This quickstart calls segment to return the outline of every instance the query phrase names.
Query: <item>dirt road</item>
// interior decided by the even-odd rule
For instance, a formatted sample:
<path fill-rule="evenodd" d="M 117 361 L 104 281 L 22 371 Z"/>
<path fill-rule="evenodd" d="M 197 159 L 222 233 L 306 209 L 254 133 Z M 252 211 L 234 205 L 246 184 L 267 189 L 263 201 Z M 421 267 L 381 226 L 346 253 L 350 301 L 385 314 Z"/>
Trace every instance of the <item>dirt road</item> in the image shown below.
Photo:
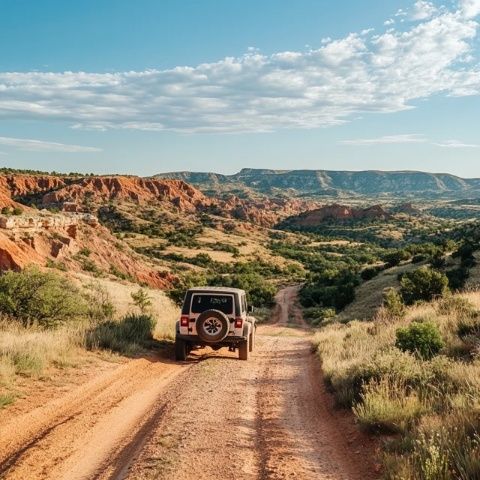
<path fill-rule="evenodd" d="M 324 389 L 318 360 L 310 352 L 309 333 L 295 304 L 296 287 L 289 287 L 279 292 L 272 324 L 259 327 L 256 351 L 249 362 L 241 362 L 230 352 L 205 350 L 193 355 L 190 361 L 180 364 L 157 358 L 137 359 L 104 374 L 61 397 L 0 427 L 0 478 L 11 479 L 196 479 L 336 479 L 364 480 L 375 477 L 369 442 L 358 433 L 348 416 L 333 409 L 330 397 Z"/>

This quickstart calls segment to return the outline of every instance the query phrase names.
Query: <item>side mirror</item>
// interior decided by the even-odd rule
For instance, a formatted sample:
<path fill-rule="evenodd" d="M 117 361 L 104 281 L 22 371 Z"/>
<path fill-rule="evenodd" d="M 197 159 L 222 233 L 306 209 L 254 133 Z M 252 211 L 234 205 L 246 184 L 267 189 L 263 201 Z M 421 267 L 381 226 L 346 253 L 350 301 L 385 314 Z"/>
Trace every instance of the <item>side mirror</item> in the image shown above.
<path fill-rule="evenodd" d="M 253 305 L 249 305 L 248 307 L 248 311 L 249 313 L 253 313 L 254 311 L 254 307 Z"/>

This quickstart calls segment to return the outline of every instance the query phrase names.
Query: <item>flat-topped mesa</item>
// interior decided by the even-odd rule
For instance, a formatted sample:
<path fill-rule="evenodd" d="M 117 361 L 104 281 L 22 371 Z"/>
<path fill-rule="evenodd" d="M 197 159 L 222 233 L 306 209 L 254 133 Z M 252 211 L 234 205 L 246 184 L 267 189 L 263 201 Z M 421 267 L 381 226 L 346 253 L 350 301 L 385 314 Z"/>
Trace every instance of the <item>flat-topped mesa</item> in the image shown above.
<path fill-rule="evenodd" d="M 82 203 L 86 202 L 103 203 L 112 200 L 120 200 L 138 203 L 144 203 L 152 201 L 168 202 L 182 211 L 195 211 L 200 204 L 206 206 L 213 202 L 195 188 L 181 180 L 163 180 L 121 176 L 101 177 L 88 177 L 59 189 L 46 194 L 41 202 L 45 205 L 66 205 L 70 210 L 72 203 Z"/>

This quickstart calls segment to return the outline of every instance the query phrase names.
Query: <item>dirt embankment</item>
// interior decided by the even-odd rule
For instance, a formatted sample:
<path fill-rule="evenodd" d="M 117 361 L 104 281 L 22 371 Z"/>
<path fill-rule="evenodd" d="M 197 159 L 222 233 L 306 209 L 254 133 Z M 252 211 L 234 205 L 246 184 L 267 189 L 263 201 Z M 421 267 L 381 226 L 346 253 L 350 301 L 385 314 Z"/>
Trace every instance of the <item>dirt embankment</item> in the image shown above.
<path fill-rule="evenodd" d="M 330 480 L 367 480 L 376 476 L 372 458 L 372 445 L 358 432 L 349 415 L 334 410 L 331 398 L 324 388 L 318 359 L 310 352 L 309 331 L 303 327 L 301 316 L 295 306 L 296 290 L 291 287 L 279 293 L 274 324 L 259 327 L 256 351 L 249 362 L 240 362 L 236 355 L 222 350 L 215 352 L 204 350 L 192 355 L 189 361 L 181 364 L 158 358 L 137 359 L 103 374 L 86 384 L 24 415 L 15 417 L 0 427 L 0 477 L 8 479 L 179 479 L 189 480 L 226 479 L 281 479 L 290 478 Z"/>

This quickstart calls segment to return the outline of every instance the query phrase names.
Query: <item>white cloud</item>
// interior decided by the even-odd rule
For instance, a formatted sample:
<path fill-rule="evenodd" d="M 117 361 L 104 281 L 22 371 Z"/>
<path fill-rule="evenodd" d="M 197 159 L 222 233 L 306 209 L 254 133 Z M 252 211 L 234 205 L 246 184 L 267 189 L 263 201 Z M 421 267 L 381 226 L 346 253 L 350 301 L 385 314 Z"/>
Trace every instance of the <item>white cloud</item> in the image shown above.
<path fill-rule="evenodd" d="M 341 144 L 353 146 L 371 146 L 380 145 L 403 144 L 427 144 L 444 148 L 480 148 L 480 144 L 471 144 L 455 140 L 449 140 L 437 142 L 433 142 L 424 135 L 422 134 L 400 134 L 396 135 L 391 135 L 374 138 L 369 138 L 346 140 L 338 142 Z"/>
<path fill-rule="evenodd" d="M 389 19 L 384 22 L 385 27 L 386 26 L 390 26 L 395 24 L 395 20 L 393 19 Z"/>
<path fill-rule="evenodd" d="M 461 0 L 460 2 L 460 6 L 461 10 L 466 17 L 469 18 L 473 18 L 479 15 L 480 13 L 480 0 Z"/>
<path fill-rule="evenodd" d="M 402 134 L 398 135 L 383 136 L 376 138 L 362 139 L 346 140 L 339 142 L 346 145 L 359 146 L 370 146 L 374 145 L 397 144 L 426 143 L 427 139 L 423 135 L 419 134 Z"/>
<path fill-rule="evenodd" d="M 413 108 L 413 102 L 436 95 L 453 96 L 480 95 L 480 70 L 475 44 L 479 24 L 474 17 L 480 0 L 462 0 L 454 10 L 439 9 L 428 19 L 418 21 L 407 29 L 391 29 L 381 34 L 360 32 L 335 40 L 325 39 L 320 48 L 301 51 L 287 51 L 265 56 L 253 48 L 243 56 L 190 67 L 134 72 L 100 73 L 70 72 L 57 73 L 27 72 L 0 72 L 0 118 L 46 119 L 67 122 L 76 128 L 162 130 L 185 132 L 221 132 L 270 131 L 285 128 L 315 128 L 341 124 L 364 113 L 391 113 Z M 402 18 L 408 14 L 400 10 L 395 16 Z"/>
<path fill-rule="evenodd" d="M 434 143 L 434 145 L 445 148 L 480 148 L 480 144 L 471 144 L 462 142 L 455 140 L 450 140 L 446 141 L 437 143 Z"/>
<path fill-rule="evenodd" d="M 83 146 L 44 141 L 31 139 L 7 137 L 0 137 L 0 145 L 16 148 L 27 151 L 46 152 L 85 153 L 102 151 L 101 149 L 94 147 Z"/>
<path fill-rule="evenodd" d="M 437 11 L 437 8 L 431 2 L 423 0 L 417 0 L 414 5 L 414 8 L 410 18 L 413 20 L 423 20 L 431 18 Z"/>

